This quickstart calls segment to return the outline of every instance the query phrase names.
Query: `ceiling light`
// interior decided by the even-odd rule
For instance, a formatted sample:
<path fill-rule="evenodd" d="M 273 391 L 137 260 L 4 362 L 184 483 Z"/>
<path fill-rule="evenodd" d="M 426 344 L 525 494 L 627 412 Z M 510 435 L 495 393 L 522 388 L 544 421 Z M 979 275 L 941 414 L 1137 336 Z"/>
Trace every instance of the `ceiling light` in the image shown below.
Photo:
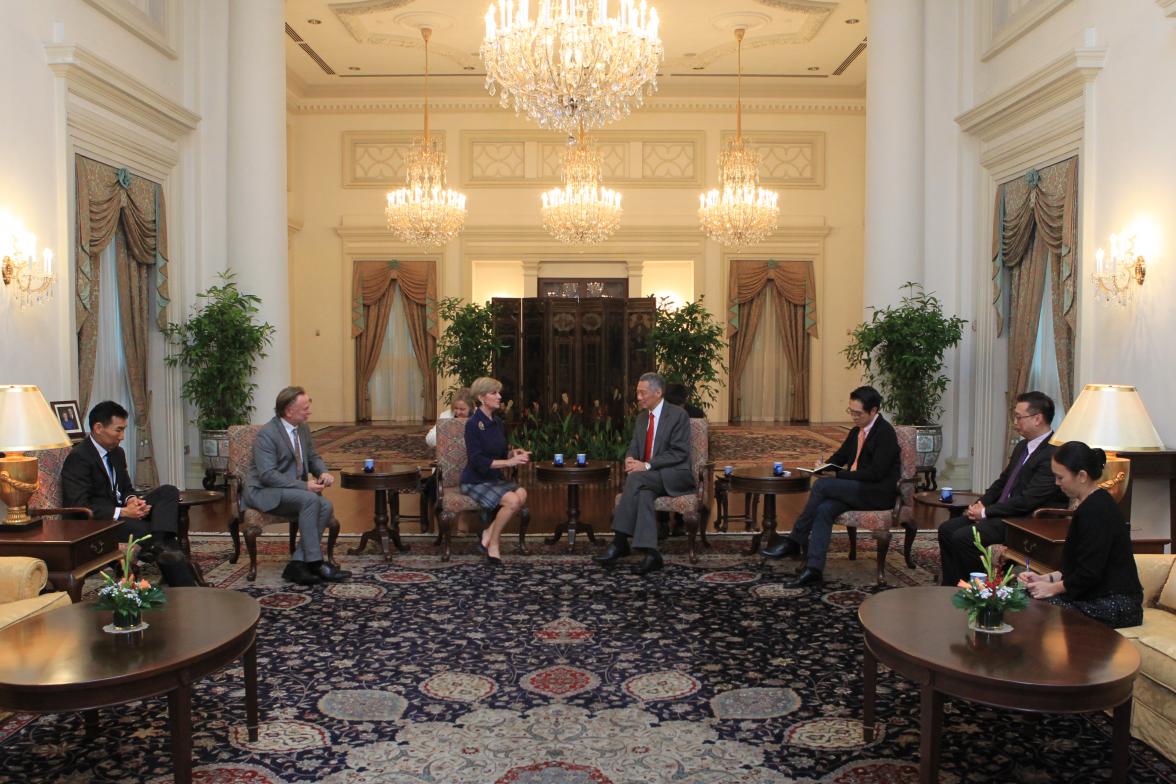
<path fill-rule="evenodd" d="M 571 142 L 564 154 L 562 177 L 564 184 L 562 188 L 554 188 L 542 194 L 541 214 L 544 227 L 551 235 L 564 244 L 596 244 L 609 237 L 619 227 L 622 213 L 621 194 L 602 186 L 602 162 L 600 153 L 590 144 L 581 127 L 575 140 Z"/>

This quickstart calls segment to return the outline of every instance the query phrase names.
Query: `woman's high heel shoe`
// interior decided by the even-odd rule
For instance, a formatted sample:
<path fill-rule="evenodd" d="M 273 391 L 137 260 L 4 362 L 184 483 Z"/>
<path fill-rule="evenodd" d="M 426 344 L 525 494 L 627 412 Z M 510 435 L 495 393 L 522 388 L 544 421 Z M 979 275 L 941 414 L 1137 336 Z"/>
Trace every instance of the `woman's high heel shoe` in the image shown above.
<path fill-rule="evenodd" d="M 505 565 L 500 557 L 491 556 L 487 552 L 486 559 L 488 564 L 495 567 L 501 567 Z"/>

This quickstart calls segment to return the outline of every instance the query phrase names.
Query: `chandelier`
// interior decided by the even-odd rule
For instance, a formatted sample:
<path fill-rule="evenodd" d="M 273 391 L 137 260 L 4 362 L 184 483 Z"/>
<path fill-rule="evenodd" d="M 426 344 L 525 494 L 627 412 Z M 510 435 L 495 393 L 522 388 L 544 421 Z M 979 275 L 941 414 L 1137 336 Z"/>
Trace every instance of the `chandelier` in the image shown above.
<path fill-rule="evenodd" d="M 1103 248 L 1097 248 L 1095 269 L 1091 276 L 1096 295 L 1105 302 L 1126 305 L 1132 295 L 1132 282 L 1141 287 L 1146 277 L 1146 260 L 1136 249 L 1136 234 L 1111 235 L 1110 239 L 1111 245 L 1111 256 L 1108 264 Z"/>
<path fill-rule="evenodd" d="M 758 187 L 758 156 L 743 140 L 741 130 L 741 50 L 745 29 L 736 29 L 735 34 L 738 44 L 737 122 L 735 139 L 728 142 L 719 157 L 720 187 L 700 195 L 699 216 L 702 230 L 712 239 L 726 246 L 744 247 L 759 243 L 775 229 L 779 213 L 777 192 Z"/>
<path fill-rule="evenodd" d="M 431 33 L 431 28 L 421 28 L 425 51 L 424 134 L 415 140 L 406 161 L 406 186 L 387 194 L 386 218 L 389 230 L 405 243 L 422 246 L 440 246 L 448 242 L 462 230 L 466 218 L 465 195 L 446 187 L 446 175 L 447 157 L 439 142 L 429 137 L 428 86 L 428 44 Z"/>
<path fill-rule="evenodd" d="M 557 240 L 565 244 L 596 244 L 608 238 L 619 227 L 622 211 L 620 194 L 601 185 L 602 162 L 600 152 L 587 141 L 582 126 L 577 137 L 568 147 L 563 156 L 563 188 L 554 188 L 542 194 L 541 216 L 544 228 Z"/>
<path fill-rule="evenodd" d="M 542 127 L 559 129 L 571 134 L 580 126 L 596 129 L 626 116 L 656 89 L 657 68 L 665 52 L 658 35 L 658 13 L 644 1 L 618 0 L 619 9 L 616 17 L 608 17 L 608 0 L 538 0 L 536 20 L 530 19 L 529 0 L 499 0 L 497 7 L 492 2 L 485 17 L 486 31 L 480 52 L 486 67 L 486 86 L 491 95 L 501 90 L 500 105 L 528 115 Z"/>
<path fill-rule="evenodd" d="M 37 257 L 35 236 L 25 231 L 16 219 L 0 214 L 0 276 L 5 287 L 14 286 L 13 293 L 22 308 L 46 301 L 52 296 L 52 285 L 57 277 L 52 269 L 53 255 L 49 248 L 44 248 L 40 261 Z"/>

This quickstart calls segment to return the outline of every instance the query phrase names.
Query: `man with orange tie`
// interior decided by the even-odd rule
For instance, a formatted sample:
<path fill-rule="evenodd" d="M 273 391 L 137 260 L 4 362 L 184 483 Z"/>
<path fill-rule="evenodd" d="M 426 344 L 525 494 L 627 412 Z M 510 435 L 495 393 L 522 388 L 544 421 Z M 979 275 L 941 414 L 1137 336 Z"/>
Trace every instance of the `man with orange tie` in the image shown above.
<path fill-rule="evenodd" d="M 809 543 L 805 568 L 787 586 L 798 587 L 821 584 L 833 522 L 841 513 L 851 510 L 871 510 L 893 508 L 901 469 L 900 449 L 894 427 L 880 415 L 881 395 L 873 387 L 863 386 L 851 391 L 847 412 L 855 425 L 841 446 L 828 460 L 829 464 L 848 467 L 837 471 L 834 477 L 822 477 L 813 483 L 807 503 L 790 532 L 775 545 L 760 551 L 763 556 L 774 558 L 800 554 L 802 545 Z"/>
<path fill-rule="evenodd" d="M 633 437 L 623 465 L 627 475 L 621 499 L 613 513 L 614 540 L 604 554 L 595 557 L 596 561 L 606 566 L 631 553 L 631 547 L 643 553 L 643 560 L 631 570 L 634 574 L 643 575 L 663 568 L 663 561 L 657 549 L 657 527 L 654 503 L 656 497 L 685 495 L 695 491 L 696 481 L 691 472 L 690 418 L 683 408 L 664 404 L 665 380 L 657 373 L 646 373 L 640 377 L 636 391 L 637 402 L 642 410 L 636 419 Z"/>

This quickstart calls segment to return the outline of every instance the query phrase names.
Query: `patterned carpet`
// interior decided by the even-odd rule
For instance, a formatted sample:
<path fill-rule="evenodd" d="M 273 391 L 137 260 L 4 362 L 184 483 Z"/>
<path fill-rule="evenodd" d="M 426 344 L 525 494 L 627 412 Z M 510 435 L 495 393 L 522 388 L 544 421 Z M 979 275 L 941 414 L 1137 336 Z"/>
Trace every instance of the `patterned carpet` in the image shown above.
<path fill-rule="evenodd" d="M 699 566 L 690 567 L 674 541 L 666 570 L 647 580 L 599 568 L 577 555 L 507 556 L 507 567 L 495 571 L 468 555 L 443 565 L 422 541 L 388 565 L 369 555 L 342 559 L 357 576 L 347 584 L 307 588 L 285 585 L 279 575 L 285 556 L 282 539 L 265 538 L 257 583 L 244 582 L 245 564 L 226 564 L 227 539 L 195 536 L 194 548 L 213 583 L 255 595 L 264 607 L 258 644 L 263 727 L 255 744 L 244 733 L 243 670 L 236 665 L 200 681 L 193 698 L 195 781 L 216 783 L 321 782 L 332 784 L 813 784 L 887 784 L 917 780 L 918 692 L 914 684 L 883 670 L 879 680 L 879 733 L 864 744 L 860 724 L 860 641 L 855 608 L 871 592 L 873 548 L 867 539 L 856 563 L 845 560 L 845 536 L 837 536 L 824 591 L 785 589 L 785 568 L 765 567 L 737 552 L 746 542 L 721 538 Z M 103 712 L 103 734 L 88 744 L 79 715 L 17 716 L 0 726 L 0 782 L 162 782 L 171 780 L 166 701 L 157 699 Z M 1051 716 L 1038 721 L 1036 740 L 1026 740 L 1023 720 L 979 706 L 947 702 L 941 782 L 1087 782 L 1107 779 L 1110 726 L 1105 716 Z M 896 553 L 887 564 L 892 586 L 930 582 L 934 545 L 924 536 L 916 546 L 920 569 L 908 570 Z M 1176 782 L 1176 768 L 1134 740 L 1132 782 Z"/>

